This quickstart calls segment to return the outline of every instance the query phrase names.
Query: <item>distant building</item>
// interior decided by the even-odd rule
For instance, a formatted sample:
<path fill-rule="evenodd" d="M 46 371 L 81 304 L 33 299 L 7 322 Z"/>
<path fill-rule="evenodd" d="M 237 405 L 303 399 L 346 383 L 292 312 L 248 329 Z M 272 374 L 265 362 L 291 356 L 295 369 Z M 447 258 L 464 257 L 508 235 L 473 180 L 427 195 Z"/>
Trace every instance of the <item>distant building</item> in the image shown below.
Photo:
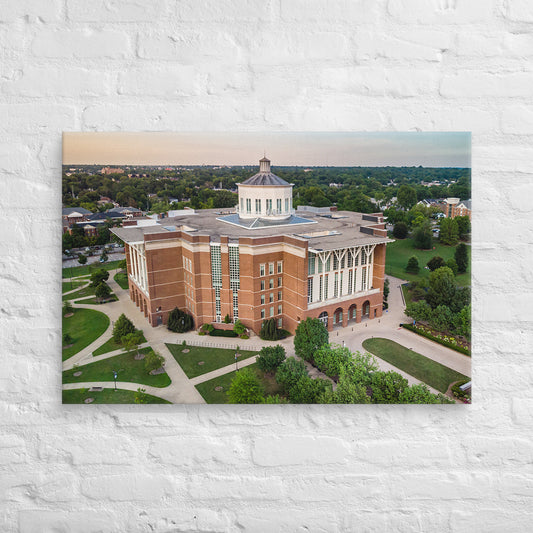
<path fill-rule="evenodd" d="M 122 174 L 124 173 L 124 169 L 120 168 L 104 167 L 103 167 L 100 172 L 100 173 L 104 175 L 115 174 Z"/>
<path fill-rule="evenodd" d="M 472 208 L 471 205 L 471 200 L 462 201 L 458 198 L 446 198 L 445 203 L 445 211 L 446 217 L 450 218 L 454 218 L 457 216 L 467 216 L 471 219 Z"/>
<path fill-rule="evenodd" d="M 238 203 L 236 209 L 171 212 L 167 218 L 124 222 L 124 227 L 110 230 L 125 242 L 130 297 L 142 311 L 153 327 L 166 322 L 170 311 L 177 306 L 193 315 L 196 327 L 206 323 L 220 324 L 228 314 L 234 323 L 238 318 L 247 327 L 258 333 L 264 320 L 274 318 L 277 326 L 294 332 L 299 322 L 307 317 L 319 318 L 330 330 L 382 316 L 386 245 L 389 241 L 381 213 L 365 214 L 299 206 L 296 213 L 292 204 L 292 185 L 271 172 L 269 159 L 263 158 L 260 162 L 259 172 L 238 185 Z"/>

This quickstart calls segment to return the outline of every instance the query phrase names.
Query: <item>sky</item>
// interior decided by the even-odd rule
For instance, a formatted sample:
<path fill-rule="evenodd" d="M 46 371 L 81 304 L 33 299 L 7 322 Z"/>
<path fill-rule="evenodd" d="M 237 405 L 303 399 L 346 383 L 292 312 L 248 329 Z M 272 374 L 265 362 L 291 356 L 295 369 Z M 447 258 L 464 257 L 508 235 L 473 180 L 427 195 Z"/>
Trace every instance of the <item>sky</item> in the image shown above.
<path fill-rule="evenodd" d="M 469 132 L 333 132 L 209 133 L 188 132 L 184 133 L 150 132 L 143 133 L 107 132 L 75 132 L 63 134 L 63 165 L 85 164 L 120 165 L 257 165 L 264 154 L 272 161 L 272 166 L 412 166 L 436 167 L 471 167 L 471 136 Z"/>

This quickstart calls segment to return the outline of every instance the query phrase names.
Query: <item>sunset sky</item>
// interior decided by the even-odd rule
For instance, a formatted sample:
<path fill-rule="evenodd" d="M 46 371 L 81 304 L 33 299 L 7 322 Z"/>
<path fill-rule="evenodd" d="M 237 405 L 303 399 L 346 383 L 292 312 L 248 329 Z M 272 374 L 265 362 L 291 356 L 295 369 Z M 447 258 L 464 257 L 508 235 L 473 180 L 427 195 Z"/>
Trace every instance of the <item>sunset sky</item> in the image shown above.
<path fill-rule="evenodd" d="M 274 166 L 392 166 L 459 167 L 470 167 L 470 133 L 464 132 L 404 132 L 348 133 L 344 132 L 298 133 L 194 133 L 132 133 L 116 132 L 102 133 L 88 132 L 84 133 L 63 133 L 63 165 L 85 164 L 120 165 L 256 165 L 265 152 Z"/>

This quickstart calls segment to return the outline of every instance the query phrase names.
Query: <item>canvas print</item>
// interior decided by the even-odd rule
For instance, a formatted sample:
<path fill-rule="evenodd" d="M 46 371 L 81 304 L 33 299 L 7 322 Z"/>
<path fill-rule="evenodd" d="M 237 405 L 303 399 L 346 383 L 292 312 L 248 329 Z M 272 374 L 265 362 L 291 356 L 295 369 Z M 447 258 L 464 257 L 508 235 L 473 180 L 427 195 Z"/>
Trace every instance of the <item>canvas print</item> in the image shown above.
<path fill-rule="evenodd" d="M 470 134 L 464 132 L 418 133 L 91 133 L 64 133 L 63 142 L 62 201 L 63 403 L 351 404 L 451 404 L 471 402 L 471 179 Z"/>

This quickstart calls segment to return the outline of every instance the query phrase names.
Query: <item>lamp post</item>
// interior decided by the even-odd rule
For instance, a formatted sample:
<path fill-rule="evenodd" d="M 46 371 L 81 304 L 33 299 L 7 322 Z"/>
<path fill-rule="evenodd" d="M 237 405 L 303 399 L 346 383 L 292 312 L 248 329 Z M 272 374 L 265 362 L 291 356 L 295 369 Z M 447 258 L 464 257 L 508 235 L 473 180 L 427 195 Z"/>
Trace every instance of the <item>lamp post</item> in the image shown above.
<path fill-rule="evenodd" d="M 114 377 L 114 389 L 116 392 L 117 388 L 117 379 L 118 375 L 117 371 L 113 371 Z"/>
<path fill-rule="evenodd" d="M 236 372 L 238 369 L 238 356 L 236 351 L 235 353 L 235 360 Z"/>

